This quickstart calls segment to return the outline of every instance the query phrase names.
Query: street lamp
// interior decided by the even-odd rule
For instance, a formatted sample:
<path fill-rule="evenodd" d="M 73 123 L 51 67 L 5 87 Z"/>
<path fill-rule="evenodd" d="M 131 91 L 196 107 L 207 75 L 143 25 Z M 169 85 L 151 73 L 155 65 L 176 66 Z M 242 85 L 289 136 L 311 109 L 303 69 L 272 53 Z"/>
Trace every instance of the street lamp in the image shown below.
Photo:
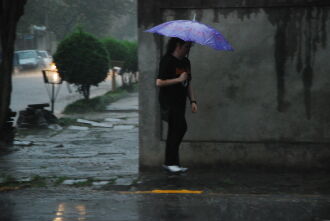
<path fill-rule="evenodd" d="M 51 112 L 54 113 L 54 104 L 57 96 L 60 89 L 60 85 L 62 84 L 62 80 L 61 77 L 60 77 L 55 65 L 51 66 L 51 69 L 47 70 L 42 70 L 42 71 L 44 82 L 47 85 L 51 85 L 51 93 L 49 87 L 47 87 L 47 91 L 51 101 Z M 55 89 L 56 85 L 58 85 L 58 86 L 55 92 Z"/>

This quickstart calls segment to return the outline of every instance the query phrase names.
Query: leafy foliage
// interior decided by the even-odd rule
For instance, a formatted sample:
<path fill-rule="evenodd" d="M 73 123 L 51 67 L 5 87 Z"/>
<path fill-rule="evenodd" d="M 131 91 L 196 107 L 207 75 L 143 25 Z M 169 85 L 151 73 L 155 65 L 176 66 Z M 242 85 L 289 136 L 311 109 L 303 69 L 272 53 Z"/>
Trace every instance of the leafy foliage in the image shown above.
<path fill-rule="evenodd" d="M 118 60 L 125 61 L 128 55 L 128 51 L 129 52 L 127 47 L 123 42 L 111 37 L 109 37 L 102 40 L 102 41 L 109 54 L 113 60 Z"/>
<path fill-rule="evenodd" d="M 119 60 L 124 62 L 124 67 L 122 68 L 126 71 L 130 71 L 134 72 L 137 71 L 137 42 L 125 41 L 118 40 L 114 38 L 110 37 L 109 37 L 102 40 L 108 52 L 113 60 Z"/>
<path fill-rule="evenodd" d="M 125 64 L 124 68 L 125 70 L 134 72 L 138 71 L 138 55 L 137 51 L 138 47 L 137 46 L 137 42 L 124 41 L 124 43 L 128 49 L 128 55 L 126 59 L 125 60 Z"/>
<path fill-rule="evenodd" d="M 79 29 L 66 38 L 60 43 L 54 56 L 54 60 L 59 71 L 60 77 L 64 80 L 70 83 L 77 85 L 79 90 L 83 93 L 85 98 L 89 98 L 89 89 L 92 84 L 96 86 L 107 77 L 107 75 L 109 68 L 109 57 L 102 43 L 92 35 L 85 32 L 80 28 Z"/>

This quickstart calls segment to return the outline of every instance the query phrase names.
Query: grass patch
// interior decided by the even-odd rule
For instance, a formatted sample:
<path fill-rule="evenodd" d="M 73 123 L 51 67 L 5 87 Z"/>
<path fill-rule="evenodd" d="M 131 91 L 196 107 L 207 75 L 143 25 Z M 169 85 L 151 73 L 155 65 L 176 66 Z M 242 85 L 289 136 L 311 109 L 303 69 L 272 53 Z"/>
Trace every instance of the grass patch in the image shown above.
<path fill-rule="evenodd" d="M 18 181 L 13 177 L 9 175 L 8 175 L 4 177 L 4 183 L 3 181 L 0 185 L 0 192 L 4 191 L 8 191 L 17 190 L 22 188 L 33 187 L 45 187 L 47 186 L 46 179 L 45 177 L 38 176 L 34 176 L 31 181 Z"/>
<path fill-rule="evenodd" d="M 223 179 L 222 183 L 228 185 L 235 185 L 235 183 L 232 179 L 228 178 L 224 178 L 226 179 Z"/>
<path fill-rule="evenodd" d="M 9 175 L 5 175 L 3 181 L 0 185 L 0 187 L 9 186 L 17 186 L 18 183 L 19 185 L 19 182 L 13 177 Z"/>
<path fill-rule="evenodd" d="M 105 110 L 107 106 L 108 105 L 113 102 L 128 95 L 128 91 L 120 88 L 114 92 L 107 92 L 106 94 L 90 99 L 82 99 L 68 105 L 65 109 L 63 113 L 66 114 L 80 114 L 92 112 L 100 112 Z M 67 120 L 66 122 L 64 120 L 64 123 L 69 123 L 71 121 Z"/>
<path fill-rule="evenodd" d="M 139 86 L 139 84 L 137 83 L 133 83 L 135 84 L 131 84 L 130 86 L 124 86 L 123 88 L 129 92 L 130 93 L 138 92 Z"/>
<path fill-rule="evenodd" d="M 17 190 L 22 188 L 22 183 L 16 180 L 15 178 L 8 175 L 9 176 L 5 176 L 3 181 L 4 182 L 0 183 L 0 192 L 10 191 Z"/>
<path fill-rule="evenodd" d="M 46 179 L 45 177 L 38 176 L 34 176 L 29 184 L 32 186 L 30 187 L 45 187 L 47 186 Z"/>
<path fill-rule="evenodd" d="M 139 183 L 139 179 L 137 178 L 133 180 L 131 185 L 134 186 L 138 185 Z"/>
<path fill-rule="evenodd" d="M 58 177 L 54 182 L 54 186 L 58 186 L 62 184 L 65 180 L 69 179 L 69 178 L 64 176 L 62 177 Z"/>
<path fill-rule="evenodd" d="M 58 119 L 58 124 L 63 127 L 69 126 L 76 123 L 76 119 L 74 118 L 63 117 L 63 118 Z"/>

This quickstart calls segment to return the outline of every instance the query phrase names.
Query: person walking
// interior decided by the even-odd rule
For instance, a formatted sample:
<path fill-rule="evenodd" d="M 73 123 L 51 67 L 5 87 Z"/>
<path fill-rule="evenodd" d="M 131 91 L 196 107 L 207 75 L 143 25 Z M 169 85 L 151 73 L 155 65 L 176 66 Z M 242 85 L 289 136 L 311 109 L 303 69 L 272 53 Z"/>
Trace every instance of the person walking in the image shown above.
<path fill-rule="evenodd" d="M 191 84 L 192 77 L 191 74 L 191 67 L 190 62 L 187 56 L 193 43 L 179 39 L 181 38 L 172 37 L 168 42 L 167 47 L 167 52 L 162 58 L 159 65 L 159 72 L 156 80 L 156 84 L 159 88 L 159 101 L 161 109 L 161 115 L 163 120 L 168 122 L 168 132 L 166 141 L 165 160 L 163 167 L 170 172 L 185 172 L 188 168 L 181 167 L 179 157 L 179 147 L 184 136 L 187 130 L 187 125 L 185 117 L 186 105 L 187 96 L 189 98 L 191 106 L 191 111 L 196 114 L 197 110 L 197 105 Z"/>

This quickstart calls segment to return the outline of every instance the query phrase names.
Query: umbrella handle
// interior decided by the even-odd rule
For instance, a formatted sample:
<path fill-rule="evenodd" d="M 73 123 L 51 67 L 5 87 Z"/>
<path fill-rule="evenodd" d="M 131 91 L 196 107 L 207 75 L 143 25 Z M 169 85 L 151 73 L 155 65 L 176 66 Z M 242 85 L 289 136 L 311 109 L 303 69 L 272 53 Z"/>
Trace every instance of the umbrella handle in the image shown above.
<path fill-rule="evenodd" d="M 189 51 L 186 56 L 189 60 L 189 55 L 190 51 Z"/>
<path fill-rule="evenodd" d="M 190 44 L 189 50 L 186 56 L 188 59 L 189 57 L 190 52 L 191 46 Z"/>

